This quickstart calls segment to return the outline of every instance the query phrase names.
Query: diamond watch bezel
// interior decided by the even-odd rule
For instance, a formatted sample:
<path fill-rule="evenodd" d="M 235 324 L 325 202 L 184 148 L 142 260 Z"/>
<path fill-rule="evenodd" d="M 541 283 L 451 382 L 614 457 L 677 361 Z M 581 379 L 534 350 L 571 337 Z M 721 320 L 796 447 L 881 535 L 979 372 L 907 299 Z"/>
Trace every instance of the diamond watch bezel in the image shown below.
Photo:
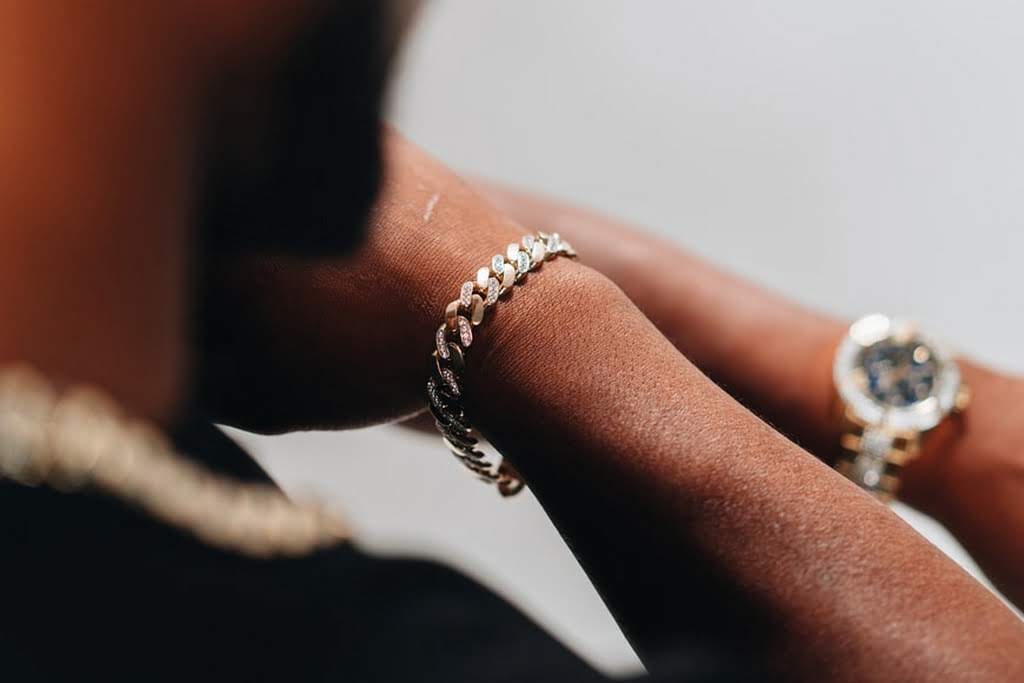
<path fill-rule="evenodd" d="M 961 383 L 959 367 L 947 349 L 942 344 L 923 332 L 911 321 L 879 314 L 870 314 L 854 322 L 837 350 L 833 367 L 833 379 L 839 395 L 854 416 L 867 425 L 883 425 L 899 430 L 926 431 L 938 425 L 954 408 Z M 928 398 L 907 406 L 893 407 L 882 405 L 857 382 L 858 359 L 863 350 L 882 340 L 915 338 L 930 349 L 938 365 L 934 387 Z"/>

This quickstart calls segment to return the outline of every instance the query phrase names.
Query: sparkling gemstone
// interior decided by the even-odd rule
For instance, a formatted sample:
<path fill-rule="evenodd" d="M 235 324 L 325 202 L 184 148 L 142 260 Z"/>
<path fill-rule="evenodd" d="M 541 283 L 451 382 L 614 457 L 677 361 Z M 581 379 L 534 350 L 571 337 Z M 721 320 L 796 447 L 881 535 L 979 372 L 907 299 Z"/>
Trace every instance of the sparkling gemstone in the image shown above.
<path fill-rule="evenodd" d="M 500 283 L 496 278 L 490 277 L 487 282 L 486 297 L 485 302 L 487 306 L 490 306 L 497 302 L 500 291 Z"/>
<path fill-rule="evenodd" d="M 552 233 L 549 237 L 547 241 L 547 247 L 548 251 L 552 253 L 558 253 L 561 249 L 561 241 L 560 237 L 558 233 Z"/>
<path fill-rule="evenodd" d="M 885 458 L 892 447 L 893 443 L 893 437 L 881 430 L 868 428 L 863 431 L 860 446 L 860 452 L 865 455 L 872 458 Z"/>
<path fill-rule="evenodd" d="M 435 343 L 438 355 L 447 361 L 450 357 L 450 353 L 446 338 L 446 325 L 442 324 L 435 333 Z"/>
<path fill-rule="evenodd" d="M 853 466 L 853 478 L 867 488 L 875 488 L 879 483 L 886 467 L 886 463 L 884 459 L 876 458 L 863 454 L 856 457 Z"/>
<path fill-rule="evenodd" d="M 427 385 L 427 393 L 429 401 L 436 414 L 443 418 L 445 422 L 450 423 L 457 420 L 461 425 L 461 410 L 457 407 L 453 408 L 448 405 L 452 399 L 445 396 L 441 391 L 441 387 L 438 382 L 434 377 L 429 377 Z"/>
<path fill-rule="evenodd" d="M 505 262 L 504 256 L 500 255 L 496 255 L 492 257 L 491 265 L 491 269 L 496 276 L 502 273 Z"/>
<path fill-rule="evenodd" d="M 506 259 L 511 262 L 515 263 L 518 256 L 519 251 L 519 245 L 516 243 L 511 243 L 507 246 L 506 253 Z"/>
<path fill-rule="evenodd" d="M 461 391 L 454 373 L 452 370 L 445 368 L 441 370 L 441 377 L 446 386 L 453 396 L 457 397 L 461 397 Z"/>
<path fill-rule="evenodd" d="M 470 322 L 466 317 L 459 316 L 457 323 L 460 341 L 463 347 L 467 348 L 471 345 L 473 338 L 472 327 Z"/>
<path fill-rule="evenodd" d="M 531 264 L 530 254 L 524 251 L 519 251 L 517 254 L 516 267 L 518 274 L 522 275 L 529 271 Z"/>
<path fill-rule="evenodd" d="M 547 254 L 545 245 L 543 241 L 537 240 L 532 246 L 532 250 L 531 259 L 534 265 L 540 264 L 545 259 Z"/>
<path fill-rule="evenodd" d="M 429 377 L 427 384 L 427 392 L 428 398 L 433 407 L 439 410 L 443 409 L 444 403 L 437 391 L 437 385 L 436 381 L 433 377 Z"/>
<path fill-rule="evenodd" d="M 535 236 L 531 235 L 525 235 L 521 241 L 522 247 L 527 251 L 532 251 L 536 242 Z"/>
<path fill-rule="evenodd" d="M 474 290 L 474 282 L 468 281 L 461 286 L 459 302 L 463 308 L 467 308 L 471 305 L 471 300 Z"/>

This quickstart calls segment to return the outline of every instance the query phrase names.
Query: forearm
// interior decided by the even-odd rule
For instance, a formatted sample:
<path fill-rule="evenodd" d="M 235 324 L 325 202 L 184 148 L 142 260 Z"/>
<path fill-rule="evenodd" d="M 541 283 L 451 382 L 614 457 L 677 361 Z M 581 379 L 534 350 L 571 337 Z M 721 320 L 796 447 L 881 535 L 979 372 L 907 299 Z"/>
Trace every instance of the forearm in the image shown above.
<path fill-rule="evenodd" d="M 615 281 L 681 352 L 709 376 L 769 422 L 820 456 L 832 451 L 837 441 L 832 414 L 831 357 L 845 329 L 843 322 L 811 312 L 721 270 L 669 242 L 660 240 L 623 223 L 560 203 L 481 182 L 480 189 L 490 201 L 524 225 L 563 233 L 573 241 L 583 261 Z"/>
<path fill-rule="evenodd" d="M 451 172 L 394 133 L 385 135 L 386 174 L 363 246 L 352 258 L 314 261 L 259 254 L 243 255 L 211 269 L 219 278 L 212 290 L 209 340 L 206 345 L 203 397 L 220 421 L 260 432 L 357 426 L 404 417 L 424 409 L 426 381 L 434 332 L 442 319 L 445 305 L 458 295 L 460 285 L 476 275 L 471 266 L 484 263 L 526 232 L 521 226 L 497 212 Z"/>
<path fill-rule="evenodd" d="M 521 469 L 641 651 L 648 653 L 681 632 L 697 632 L 713 640 L 742 639 L 760 649 L 763 660 L 801 670 L 806 677 L 905 680 L 987 671 L 992 678 L 1009 675 L 1015 653 L 1024 645 L 1020 623 L 988 593 L 888 511 L 748 413 L 683 359 L 618 290 L 575 264 L 552 263 L 531 279 L 482 336 L 468 369 L 467 401 L 479 426 Z"/>
<path fill-rule="evenodd" d="M 662 242 L 617 221 L 548 200 L 483 183 L 482 188 L 490 200 L 527 225 L 544 226 L 569 234 L 585 259 L 613 279 L 686 356 L 747 405 L 821 458 L 830 460 L 839 440 L 831 377 L 832 355 L 846 324 L 802 308 L 716 268 L 670 243 Z M 902 477 L 901 499 L 940 520 L 953 531 L 1003 593 L 1020 606 L 1024 604 L 1024 548 L 1016 540 L 1024 526 L 1024 428 L 1024 382 L 961 359 L 961 369 L 975 399 L 953 438 L 927 442 L 922 457 L 910 464 Z"/>
<path fill-rule="evenodd" d="M 848 676 L 862 680 L 882 670 L 874 667 L 985 671 L 1009 667 L 999 649 L 1020 649 L 1020 625 L 986 592 L 891 515 L 747 412 L 700 374 L 609 281 L 584 266 L 562 259 L 545 264 L 502 302 L 475 333 L 464 387 L 470 416 L 521 469 L 641 650 L 649 653 L 685 630 L 714 642 L 738 638 L 756 649 L 761 661 L 781 657 L 810 676 L 842 658 Z M 266 372 L 237 373 L 240 400 L 225 404 L 240 423 L 265 429 L 338 424 L 353 412 L 377 420 L 421 406 L 431 340 L 445 306 L 480 263 L 518 237 L 523 229 L 489 206 L 443 168 L 407 144 L 389 142 L 389 172 L 366 248 L 350 263 L 242 264 L 231 283 L 238 305 L 219 308 L 250 342 L 237 368 L 266 368 Z M 956 616 L 943 610 L 956 603 Z"/>

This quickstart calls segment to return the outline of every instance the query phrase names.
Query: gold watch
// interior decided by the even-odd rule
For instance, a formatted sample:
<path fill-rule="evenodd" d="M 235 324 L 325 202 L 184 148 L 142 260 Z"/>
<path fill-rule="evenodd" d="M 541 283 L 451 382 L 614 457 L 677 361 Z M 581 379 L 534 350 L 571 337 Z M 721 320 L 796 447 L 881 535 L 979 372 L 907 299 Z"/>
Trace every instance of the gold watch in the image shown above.
<path fill-rule="evenodd" d="M 925 437 L 936 430 L 952 415 L 964 410 L 969 400 L 969 394 L 956 361 L 943 346 L 925 334 L 913 322 L 872 313 L 856 321 L 838 347 L 833 364 L 833 375 L 842 421 L 841 447 L 836 469 L 864 489 L 887 503 L 896 497 L 903 467 L 919 454 Z"/>

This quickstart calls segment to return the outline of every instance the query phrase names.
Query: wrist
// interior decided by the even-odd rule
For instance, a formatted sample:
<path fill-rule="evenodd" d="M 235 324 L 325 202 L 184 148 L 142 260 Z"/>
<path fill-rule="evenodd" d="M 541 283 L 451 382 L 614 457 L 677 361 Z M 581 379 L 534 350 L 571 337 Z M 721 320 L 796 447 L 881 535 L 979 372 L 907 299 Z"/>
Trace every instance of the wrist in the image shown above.
<path fill-rule="evenodd" d="M 561 259 L 547 263 L 506 298 L 480 328 L 468 359 L 463 386 L 468 417 L 503 454 L 509 455 L 517 466 L 531 467 L 536 456 L 565 449 L 594 451 L 627 440 L 607 435 L 620 394 L 645 377 L 653 376 L 654 368 L 643 369 L 643 359 L 660 340 L 676 361 L 685 363 L 617 286 L 601 274 L 577 262 Z"/>
<path fill-rule="evenodd" d="M 480 329 L 480 348 L 474 348 L 467 361 L 468 391 L 490 394 L 496 391 L 508 392 L 530 382 L 540 372 L 557 384 L 562 380 L 564 362 L 553 366 L 549 359 L 558 356 L 590 357 L 591 351 L 584 340 L 592 337 L 595 329 L 610 323 L 622 306 L 633 308 L 628 299 L 616 285 L 594 270 L 576 261 L 561 259 L 545 263 L 540 270 L 529 274 L 526 280 L 506 297 Z"/>
<path fill-rule="evenodd" d="M 991 371 L 968 362 L 961 362 L 961 369 L 965 382 L 971 389 L 971 403 L 962 415 L 953 415 L 924 441 L 921 455 L 906 467 L 901 485 L 900 499 L 949 526 L 955 526 L 965 506 L 978 503 L 978 492 L 988 489 L 993 483 L 1005 478 L 1006 473 L 1020 468 L 1021 454 L 1024 450 L 1024 432 L 1019 425 L 1024 424 L 1024 381 Z"/>

